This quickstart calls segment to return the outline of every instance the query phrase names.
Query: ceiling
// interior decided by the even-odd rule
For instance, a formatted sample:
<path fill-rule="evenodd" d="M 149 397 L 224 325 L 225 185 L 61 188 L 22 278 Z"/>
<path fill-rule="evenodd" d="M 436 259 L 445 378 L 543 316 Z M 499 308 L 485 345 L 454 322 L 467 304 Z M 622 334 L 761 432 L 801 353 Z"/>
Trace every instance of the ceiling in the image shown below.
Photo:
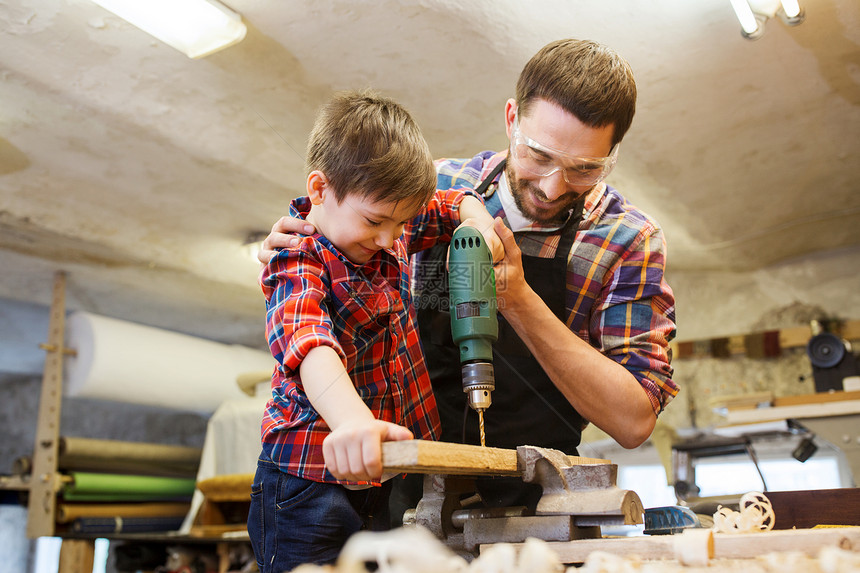
<path fill-rule="evenodd" d="M 801 0 L 807 21 L 792 29 L 773 18 L 759 41 L 743 40 L 729 0 L 535 0 L 368 0 L 294 1 L 228 0 L 225 4 L 241 14 L 249 30 L 243 42 L 201 60 L 192 60 L 86 0 L 0 0 L 0 298 L 47 305 L 55 270 L 68 272 L 67 306 L 227 342 L 263 346 L 263 298 L 256 283 L 258 267 L 241 246 L 249 232 L 265 231 L 303 189 L 303 150 L 316 110 L 336 89 L 372 87 L 406 104 L 422 127 L 435 156 L 464 156 L 506 146 L 502 109 L 526 60 L 546 42 L 563 37 L 590 38 L 614 47 L 631 62 L 640 87 L 637 114 L 610 182 L 663 224 L 669 244 L 669 273 L 717 270 L 753 271 L 789 259 L 860 246 L 860 4 L 855 0 Z"/>

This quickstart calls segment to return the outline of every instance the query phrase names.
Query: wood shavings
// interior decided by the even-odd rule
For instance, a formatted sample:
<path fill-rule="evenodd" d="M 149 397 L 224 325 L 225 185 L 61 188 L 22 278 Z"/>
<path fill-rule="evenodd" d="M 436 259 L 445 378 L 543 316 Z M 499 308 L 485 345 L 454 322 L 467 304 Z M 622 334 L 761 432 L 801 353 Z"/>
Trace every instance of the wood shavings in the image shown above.
<path fill-rule="evenodd" d="M 464 573 L 468 568 L 468 563 L 454 553 L 426 529 L 421 527 L 404 527 L 385 532 L 360 531 L 349 538 L 336 563 L 336 573 L 367 573 L 367 563 L 375 563 L 377 573 Z"/>
<path fill-rule="evenodd" d="M 516 552 L 513 546 L 507 543 L 498 543 L 482 551 L 479 556 L 471 564 L 469 568 L 469 573 L 514 573 L 518 570 L 516 559 Z"/>
<path fill-rule="evenodd" d="M 582 568 L 569 567 L 565 573 L 857 573 L 860 569 L 860 553 L 836 547 L 828 546 L 819 551 L 816 558 L 801 552 L 771 552 L 752 559 L 713 559 L 706 566 L 685 565 L 673 560 L 643 560 L 635 556 L 628 557 L 601 551 L 595 551 L 590 554 Z"/>
<path fill-rule="evenodd" d="M 518 570 L 523 573 L 539 572 L 546 573 L 561 573 L 564 569 L 557 554 L 551 550 L 548 544 L 542 540 L 535 538 L 527 538 L 520 550 L 518 561 Z"/>
<path fill-rule="evenodd" d="M 626 557 L 602 551 L 593 551 L 588 556 L 582 567 L 578 569 L 571 567 L 567 569 L 567 573 L 573 573 L 574 571 L 578 573 L 644 573 L 642 561 L 635 557 Z"/>
<path fill-rule="evenodd" d="M 693 529 L 686 529 L 680 534 L 673 535 L 673 548 L 675 557 L 682 565 L 689 566 L 707 566 L 714 555 L 714 546 L 713 531 L 706 529 L 697 528 Z"/>
<path fill-rule="evenodd" d="M 647 559 L 627 552 L 623 555 L 600 550 L 591 551 L 581 567 L 563 567 L 551 544 L 531 537 L 523 545 L 500 543 L 488 547 L 470 563 L 457 555 L 425 529 L 417 526 L 383 532 L 358 532 L 350 538 L 335 566 L 301 565 L 293 573 L 456 573 L 585 573 L 860 573 L 860 553 L 833 545 L 822 547 L 813 558 L 814 552 L 792 551 L 771 552 L 752 558 L 714 558 L 708 542 L 714 538 L 713 531 L 706 529 L 688 530 L 674 536 L 667 549 L 691 533 L 688 545 L 696 545 L 700 549 L 693 553 L 699 562 L 677 554 L 673 560 L 671 553 L 660 559 Z M 760 498 L 753 496 L 749 499 L 761 502 Z"/>
<path fill-rule="evenodd" d="M 738 511 L 718 505 L 718 510 L 714 515 L 714 530 L 723 533 L 750 533 L 770 530 L 774 527 L 775 517 L 770 502 L 762 492 L 749 492 L 741 497 Z"/>
<path fill-rule="evenodd" d="M 426 529 L 420 526 L 400 528 L 385 532 L 361 531 L 350 537 L 334 566 L 302 565 L 292 573 L 366 573 L 371 570 L 380 573 L 561 573 L 565 570 L 558 557 L 544 540 L 529 537 L 518 551 L 513 544 L 499 543 L 488 548 L 470 563 L 453 552 Z"/>
<path fill-rule="evenodd" d="M 757 562 L 761 564 L 767 573 L 857 573 L 860 569 L 860 553 L 836 547 L 829 546 L 821 548 L 816 558 L 812 558 L 803 552 L 797 551 L 766 554 L 757 558 Z"/>
<path fill-rule="evenodd" d="M 818 555 L 819 567 L 822 573 L 844 573 L 860 571 L 860 553 L 835 547 L 823 547 Z"/>
<path fill-rule="evenodd" d="M 505 543 L 498 543 L 482 551 L 480 555 L 470 565 L 467 573 L 561 573 L 565 570 L 556 553 L 551 550 L 545 541 L 535 538 L 527 538 L 518 552 L 513 545 Z"/>

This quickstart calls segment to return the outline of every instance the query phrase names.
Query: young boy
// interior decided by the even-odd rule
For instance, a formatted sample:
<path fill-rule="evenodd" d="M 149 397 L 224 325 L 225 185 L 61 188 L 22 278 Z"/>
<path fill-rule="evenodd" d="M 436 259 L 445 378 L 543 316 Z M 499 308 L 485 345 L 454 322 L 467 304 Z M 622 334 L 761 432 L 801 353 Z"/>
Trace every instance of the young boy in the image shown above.
<path fill-rule="evenodd" d="M 317 232 L 273 257 L 260 276 L 267 303 L 267 338 L 278 367 L 273 374 L 272 393 L 262 423 L 262 451 L 253 485 L 248 529 L 261 573 L 281 573 L 306 562 L 325 563 L 334 561 L 347 538 L 360 529 L 387 529 L 390 482 L 382 483 L 381 441 L 437 438 L 440 423 L 421 349 L 409 289 L 408 254 L 449 240 L 456 226 L 469 217 L 483 233 L 498 261 L 503 251 L 491 218 L 475 195 L 457 191 L 436 192 L 436 176 L 429 148 L 409 114 L 395 102 L 367 93 L 347 93 L 333 99 L 319 114 L 308 142 L 307 196 L 292 201 L 289 214 L 312 222 Z"/>

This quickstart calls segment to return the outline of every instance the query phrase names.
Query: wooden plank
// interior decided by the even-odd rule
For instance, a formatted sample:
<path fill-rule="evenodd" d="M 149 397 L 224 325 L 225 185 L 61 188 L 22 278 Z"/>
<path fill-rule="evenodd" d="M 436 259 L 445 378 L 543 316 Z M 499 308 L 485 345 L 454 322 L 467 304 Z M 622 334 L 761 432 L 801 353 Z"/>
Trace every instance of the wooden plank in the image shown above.
<path fill-rule="evenodd" d="M 775 517 L 774 528 L 779 530 L 795 528 L 811 528 L 817 525 L 845 525 L 860 526 L 860 488 L 844 488 L 838 489 L 789 491 L 768 491 L 765 495 L 770 500 Z"/>
<path fill-rule="evenodd" d="M 800 395 L 780 397 L 774 400 L 773 406 L 786 406 L 804 404 L 808 404 L 832 402 L 847 400 L 860 400 L 860 391 L 834 391 Z"/>
<path fill-rule="evenodd" d="M 805 347 L 812 336 L 812 332 L 810 326 L 799 326 L 779 330 L 779 341 L 780 347 L 784 349 L 801 347 Z"/>
<path fill-rule="evenodd" d="M 63 369 L 65 318 L 65 296 L 66 274 L 58 271 L 55 275 L 49 323 L 48 343 L 45 347 L 46 352 L 36 429 L 28 505 L 27 536 L 32 539 L 43 536 L 53 536 L 55 528 L 56 493 L 60 487 L 60 481 L 57 469 L 62 396 L 63 388 Z"/>
<path fill-rule="evenodd" d="M 207 525 L 195 525 L 190 528 L 189 536 L 196 538 L 217 538 L 229 533 L 236 533 L 240 534 L 244 533 L 247 537 L 247 523 L 240 524 L 229 524 Z M 239 538 L 241 539 L 241 534 Z"/>
<path fill-rule="evenodd" d="M 433 473 L 456 475 L 498 475 L 518 476 L 516 450 L 485 447 L 451 443 L 420 440 L 409 440 L 382 443 L 382 456 L 383 466 L 386 472 L 399 472 L 428 474 Z M 610 460 L 572 456 L 568 456 L 571 465 L 598 464 L 609 464 Z"/>
<path fill-rule="evenodd" d="M 851 341 L 860 340 L 860 320 L 852 320 L 846 322 L 841 326 L 840 333 L 844 339 Z"/>
<path fill-rule="evenodd" d="M 94 562 L 94 551 L 95 539 L 65 539 L 61 542 L 58 567 L 58 573 L 92 573 Z"/>
<path fill-rule="evenodd" d="M 822 547 L 833 546 L 845 549 L 860 549 L 860 527 L 846 527 L 844 528 L 804 529 L 765 532 L 746 534 L 714 534 L 714 558 L 719 559 L 747 559 L 771 552 L 799 551 L 811 556 L 816 556 Z M 548 543 L 549 549 L 556 553 L 563 563 L 583 563 L 592 551 L 602 551 L 621 556 L 635 556 L 647 560 L 674 559 L 673 536 L 666 536 L 643 536 L 620 538 L 607 538 Z M 481 546 L 482 551 L 489 546 Z"/>
<path fill-rule="evenodd" d="M 237 501 L 250 501 L 250 495 L 253 479 L 256 474 L 250 473 L 245 474 L 227 474 L 210 478 L 197 482 L 196 486 L 204 495 L 207 500 L 214 502 Z"/>
<path fill-rule="evenodd" d="M 69 503 L 57 503 L 57 523 L 69 523 L 80 518 L 105 518 L 119 517 L 123 518 L 144 517 L 178 517 L 186 515 L 190 508 L 190 503 L 168 502 L 156 502 L 152 503 L 85 503 L 81 504 Z"/>
<path fill-rule="evenodd" d="M 728 411 L 726 421 L 728 425 L 743 424 L 787 419 L 794 418 L 799 419 L 844 416 L 860 413 L 860 400 L 846 400 L 844 401 L 828 402 L 816 404 L 804 404 L 767 408 L 760 408 L 748 410 Z"/>

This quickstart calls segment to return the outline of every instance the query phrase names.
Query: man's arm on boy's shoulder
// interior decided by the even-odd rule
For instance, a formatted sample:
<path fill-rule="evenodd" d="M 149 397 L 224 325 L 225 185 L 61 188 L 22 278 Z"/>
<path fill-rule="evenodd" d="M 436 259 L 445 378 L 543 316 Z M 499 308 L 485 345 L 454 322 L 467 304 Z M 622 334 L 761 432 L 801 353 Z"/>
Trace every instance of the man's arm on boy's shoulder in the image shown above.
<path fill-rule="evenodd" d="M 300 240 L 302 235 L 312 235 L 315 231 L 315 227 L 310 223 L 300 218 L 288 216 L 282 216 L 273 226 L 270 233 L 263 242 L 260 249 L 257 254 L 257 258 L 262 265 L 266 265 L 277 252 L 277 249 L 293 247 L 297 246 Z"/>
<path fill-rule="evenodd" d="M 361 481 L 378 480 L 382 475 L 381 442 L 413 439 L 413 434 L 407 428 L 377 419 L 359 396 L 337 352 L 329 346 L 318 346 L 308 352 L 299 369 L 300 375 L 305 392 L 312 405 L 329 426 L 331 432 L 323 441 L 323 453 L 327 469 L 338 479 Z"/>

